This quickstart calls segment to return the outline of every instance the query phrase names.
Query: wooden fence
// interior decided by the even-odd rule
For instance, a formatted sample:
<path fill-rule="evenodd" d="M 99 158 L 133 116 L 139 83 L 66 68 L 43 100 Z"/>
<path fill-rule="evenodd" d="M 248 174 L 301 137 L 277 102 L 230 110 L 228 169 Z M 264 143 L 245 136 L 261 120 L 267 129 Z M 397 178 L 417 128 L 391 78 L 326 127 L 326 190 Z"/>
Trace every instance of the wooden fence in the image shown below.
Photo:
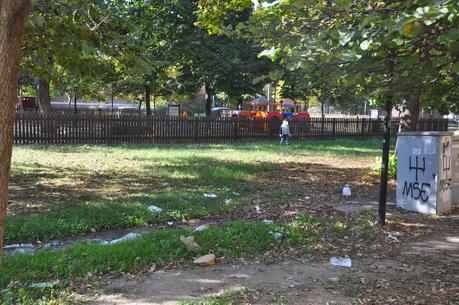
<path fill-rule="evenodd" d="M 226 118 L 219 119 L 213 118 L 194 118 L 190 119 L 162 117 L 99 115 L 47 115 L 32 113 L 17 113 L 14 132 L 14 143 L 19 144 L 47 143 L 92 144 L 152 143 L 212 143 L 262 141 L 270 141 L 279 139 L 279 129 L 281 122 L 275 119 L 270 120 Z M 383 136 L 383 120 L 331 118 L 313 118 L 301 120 L 294 120 L 289 123 L 293 141 L 316 139 L 330 139 L 346 137 L 365 138 Z M 447 120 L 420 120 L 419 125 L 419 130 L 432 131 L 440 131 L 447 130 L 448 126 Z M 396 132 L 398 128 L 398 122 L 392 121 L 392 131 Z"/>

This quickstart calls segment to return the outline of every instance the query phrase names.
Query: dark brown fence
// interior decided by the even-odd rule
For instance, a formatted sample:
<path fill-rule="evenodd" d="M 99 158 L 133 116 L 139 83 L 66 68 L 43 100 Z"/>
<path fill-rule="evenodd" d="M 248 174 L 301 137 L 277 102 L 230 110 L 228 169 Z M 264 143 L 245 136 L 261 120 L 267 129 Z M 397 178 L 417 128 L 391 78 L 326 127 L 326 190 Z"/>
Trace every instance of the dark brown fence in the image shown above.
<path fill-rule="evenodd" d="M 16 144 L 48 143 L 93 144 L 150 143 L 212 143 L 262 141 L 270 141 L 279 139 L 279 129 L 281 122 L 275 119 L 260 120 L 225 118 L 220 119 L 212 118 L 194 118 L 190 119 L 162 117 L 99 115 L 47 115 L 32 113 L 17 113 L 15 122 L 14 139 Z M 312 118 L 301 120 L 294 120 L 290 122 L 292 140 L 329 139 L 346 137 L 365 138 L 382 136 L 383 130 L 383 120 L 331 118 Z M 420 120 L 419 125 L 419 130 L 432 131 L 440 131 L 447 130 L 448 126 L 447 120 Z M 398 128 L 398 122 L 393 122 L 392 130 L 396 132 Z"/>

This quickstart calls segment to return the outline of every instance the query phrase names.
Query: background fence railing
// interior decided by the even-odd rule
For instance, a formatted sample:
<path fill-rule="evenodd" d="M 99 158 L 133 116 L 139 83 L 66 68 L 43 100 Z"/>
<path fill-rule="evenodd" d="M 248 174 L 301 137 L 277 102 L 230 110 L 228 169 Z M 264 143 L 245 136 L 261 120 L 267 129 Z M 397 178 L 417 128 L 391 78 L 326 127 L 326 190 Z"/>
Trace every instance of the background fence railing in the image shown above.
<path fill-rule="evenodd" d="M 188 119 L 153 116 L 154 117 L 124 115 L 120 116 L 112 115 L 66 115 L 27 113 L 17 113 L 14 132 L 14 143 L 19 144 L 48 143 L 93 144 L 150 143 L 212 143 L 262 141 L 271 141 L 279 138 L 279 128 L 282 121 L 274 119 L 202 118 L 192 118 Z M 312 139 L 329 139 L 345 137 L 366 138 L 383 136 L 383 120 L 335 118 L 311 118 L 290 121 L 290 128 L 293 141 Z M 448 129 L 448 121 L 441 119 L 419 120 L 418 129 L 425 131 L 443 131 Z M 398 121 L 392 121 L 392 133 L 398 132 Z"/>

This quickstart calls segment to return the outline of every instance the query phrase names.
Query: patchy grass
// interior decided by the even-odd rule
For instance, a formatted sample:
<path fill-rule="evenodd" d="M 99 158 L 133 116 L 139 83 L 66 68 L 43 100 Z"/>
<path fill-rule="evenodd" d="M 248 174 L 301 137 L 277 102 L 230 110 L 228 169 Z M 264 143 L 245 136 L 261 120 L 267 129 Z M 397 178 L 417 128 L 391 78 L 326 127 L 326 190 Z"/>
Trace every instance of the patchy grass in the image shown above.
<path fill-rule="evenodd" d="M 213 296 L 205 298 L 201 300 L 195 301 L 197 300 L 185 300 L 180 303 L 180 305 L 233 305 L 250 304 L 250 302 L 253 297 L 254 292 L 247 289 L 231 289 L 233 290 L 228 290 L 218 295 Z"/>
<path fill-rule="evenodd" d="M 84 303 L 69 290 L 64 288 L 56 288 L 46 287 L 42 288 L 24 287 L 17 287 L 9 290 L 4 293 L 0 296 L 0 301 L 2 305 L 11 305 L 15 304 L 28 305 L 79 305 Z"/>
<path fill-rule="evenodd" d="M 379 141 L 336 140 L 332 141 L 296 143 L 287 147 L 280 147 L 274 143 L 262 143 L 234 145 L 195 145 L 147 146 L 58 146 L 18 146 L 14 148 L 10 197 L 5 237 L 7 243 L 32 241 L 73 236 L 88 232 L 164 223 L 170 220 L 213 217 L 237 218 L 241 215 L 247 215 L 253 204 L 260 204 L 279 208 L 307 194 L 312 196 L 311 204 L 321 204 L 335 200 L 343 184 L 362 176 L 379 153 Z M 361 188 L 353 189 L 357 195 L 367 196 L 370 185 L 360 181 L 354 181 L 353 187 L 359 184 Z M 147 212 L 148 205 L 157 205 L 166 211 L 159 216 Z M 217 199 L 203 198 L 204 191 L 219 194 Z M 227 203 L 226 199 L 231 199 L 231 204 Z"/>
<path fill-rule="evenodd" d="M 331 250 L 342 244 L 345 235 L 348 251 L 353 251 L 352 247 L 358 241 L 363 242 L 362 235 L 365 230 L 368 241 L 373 235 L 374 229 L 365 224 L 367 218 L 375 215 L 363 214 L 357 217 L 336 220 L 345 224 L 339 232 L 335 232 L 334 227 L 335 223 L 309 215 L 301 215 L 289 222 L 273 224 L 251 221 L 234 221 L 214 226 L 202 232 L 193 232 L 185 230 L 169 229 L 159 230 L 146 235 L 141 238 L 127 241 L 112 245 L 88 244 L 77 245 L 56 251 L 42 250 L 35 255 L 27 254 L 18 254 L 6 256 L 0 272 L 0 287 L 5 287 L 12 282 L 23 284 L 55 279 L 63 280 L 80 279 L 93 275 L 116 274 L 123 272 L 135 272 L 145 270 L 154 265 L 160 266 L 170 263 L 186 263 L 194 256 L 203 254 L 212 253 L 229 260 L 241 257 L 249 257 L 262 255 L 269 251 L 274 256 L 292 248 L 305 252 Z M 188 250 L 180 240 L 180 235 L 192 234 L 200 246 L 199 253 Z M 283 232 L 283 237 L 275 238 L 271 232 Z"/>

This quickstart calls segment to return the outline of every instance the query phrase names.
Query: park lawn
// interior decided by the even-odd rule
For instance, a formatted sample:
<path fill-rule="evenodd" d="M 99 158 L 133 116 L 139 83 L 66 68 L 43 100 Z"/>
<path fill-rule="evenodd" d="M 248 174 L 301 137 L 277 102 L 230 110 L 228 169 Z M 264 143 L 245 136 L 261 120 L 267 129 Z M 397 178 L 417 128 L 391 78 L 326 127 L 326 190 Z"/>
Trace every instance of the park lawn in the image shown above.
<path fill-rule="evenodd" d="M 49 304 L 55 304 L 56 298 L 63 302 L 69 298 L 68 287 L 82 282 L 90 283 L 99 277 L 108 275 L 112 276 L 127 272 L 135 273 L 172 264 L 176 265 L 190 264 L 191 258 L 213 252 L 219 259 L 230 262 L 242 257 L 262 260 L 269 262 L 285 255 L 300 256 L 309 253 L 343 255 L 343 248 L 348 256 L 367 247 L 381 228 L 371 225 L 369 220 L 375 218 L 375 213 L 367 212 L 350 216 L 331 218 L 302 214 L 288 221 L 269 224 L 259 221 L 231 221 L 215 225 L 202 232 L 180 229 L 167 229 L 155 231 L 140 238 L 112 245 L 90 244 L 81 244 L 54 251 L 42 250 L 35 254 L 19 254 L 6 256 L 0 271 L 0 288 L 0 304 L 36 304 L 37 300 L 49 298 Z M 180 240 L 180 235 L 192 235 L 201 248 L 197 251 L 188 249 Z M 32 283 L 37 283 L 60 280 L 56 287 L 33 287 Z M 275 237 L 271 232 L 282 233 L 281 237 Z"/>
<path fill-rule="evenodd" d="M 72 145 L 14 146 L 11 185 L 5 237 L 7 243 L 43 240 L 75 236 L 83 233 L 129 227 L 162 224 L 168 221 L 179 221 L 197 218 L 233 219 L 250 216 L 256 204 L 275 214 L 290 204 L 305 196 L 311 197 L 310 204 L 317 205 L 339 201 L 341 188 L 345 183 L 350 183 L 356 197 L 373 198 L 376 180 L 367 177 L 368 169 L 380 153 L 380 140 L 339 140 L 296 143 L 287 147 L 279 147 L 278 143 L 227 144 L 151 146 L 104 146 Z M 147 208 L 151 205 L 156 205 L 165 211 L 160 214 L 150 213 Z M 218 198 L 205 198 L 202 193 L 216 193 Z"/>

